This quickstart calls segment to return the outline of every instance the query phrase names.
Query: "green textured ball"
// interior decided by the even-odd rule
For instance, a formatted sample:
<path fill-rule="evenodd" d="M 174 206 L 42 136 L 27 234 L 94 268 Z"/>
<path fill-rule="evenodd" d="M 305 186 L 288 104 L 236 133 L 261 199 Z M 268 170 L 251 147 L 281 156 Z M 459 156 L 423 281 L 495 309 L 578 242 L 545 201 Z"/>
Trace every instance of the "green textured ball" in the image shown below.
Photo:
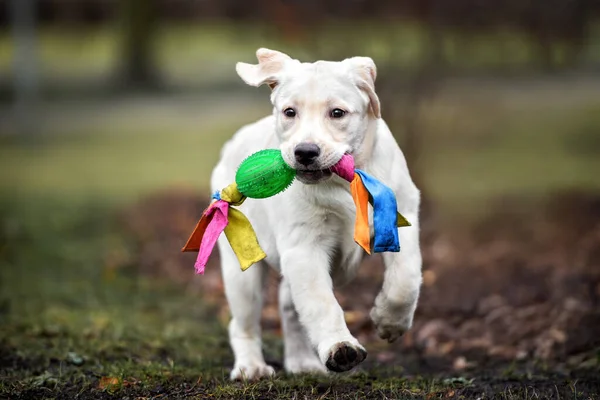
<path fill-rule="evenodd" d="M 281 154 L 281 150 L 271 149 L 267 149 L 255 153 L 244 160 L 240 165 L 236 173 L 235 180 L 239 191 L 248 198 L 268 198 L 281 192 L 291 185 L 297 172 L 285 162 Z"/>

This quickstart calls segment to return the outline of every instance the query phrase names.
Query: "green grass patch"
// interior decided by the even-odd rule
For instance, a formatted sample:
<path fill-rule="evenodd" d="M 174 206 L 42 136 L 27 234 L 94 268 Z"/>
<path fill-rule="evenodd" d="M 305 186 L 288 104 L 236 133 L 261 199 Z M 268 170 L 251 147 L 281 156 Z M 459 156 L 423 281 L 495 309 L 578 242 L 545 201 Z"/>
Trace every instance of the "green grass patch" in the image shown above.
<path fill-rule="evenodd" d="M 494 103 L 489 98 L 479 105 L 466 101 L 454 105 L 447 100 L 423 110 L 422 135 L 423 149 L 419 164 L 426 190 L 443 210 L 449 213 L 486 211 L 490 201 L 502 198 L 520 198 L 524 200 L 542 200 L 558 191 L 571 189 L 596 191 L 600 190 L 600 182 L 596 176 L 600 168 L 600 147 L 597 134 L 600 130 L 600 104 L 595 102 L 546 104 L 542 97 L 537 100 L 542 103 L 519 108 Z"/>
<path fill-rule="evenodd" d="M 112 209 L 103 205 L 47 202 L 27 203 L 3 201 L 0 207 L 0 278 L 2 282 L 0 348 L 4 364 L 0 376 L 0 392 L 7 394 L 42 389 L 49 395 L 73 388 L 80 390 L 105 390 L 100 383 L 103 378 L 144 385 L 157 385 L 173 376 L 195 380 L 204 372 L 223 374 L 228 352 L 225 329 L 215 318 L 211 309 L 197 299 L 175 288 L 140 277 L 134 267 L 115 270 L 114 257 L 121 251 L 127 251 L 125 238 L 114 230 Z"/>
<path fill-rule="evenodd" d="M 600 190 L 596 171 L 600 170 L 600 104 L 584 93 L 561 92 L 566 100 L 543 96 L 546 90 L 555 90 L 550 83 L 547 87 L 533 88 L 529 97 L 521 98 L 523 94 L 502 94 L 496 86 L 488 93 L 471 88 L 468 96 L 457 90 L 441 93 L 439 97 L 420 108 L 418 119 L 419 138 L 422 148 L 417 162 L 425 188 L 446 214 L 487 206 L 489 201 L 503 196 L 539 199 L 563 189 Z M 222 145 L 243 125 L 253 121 L 262 114 L 253 102 L 242 103 L 235 107 L 235 118 L 226 121 L 209 115 L 197 118 L 193 116 L 178 117 L 175 105 L 166 107 L 163 115 L 157 117 L 148 112 L 136 111 L 128 118 L 127 111 L 100 124 L 86 125 L 85 120 L 71 125 L 60 122 L 44 127 L 49 133 L 38 136 L 28 144 L 19 143 L 15 137 L 0 137 L 0 188 L 12 197 L 27 201 L 41 197 L 70 202 L 94 199 L 112 204 L 130 201 L 149 193 L 169 187 L 184 186 L 206 191 L 209 185 L 210 174 L 219 157 Z M 392 128 L 402 143 L 402 127 Z M 201 118 L 203 125 L 196 125 Z"/>
<path fill-rule="evenodd" d="M 39 196 L 62 199 L 68 201 L 96 199 L 112 203 L 132 200 L 147 193 L 170 186 L 186 186 L 201 190 L 208 190 L 211 171 L 218 159 L 222 145 L 241 125 L 209 128 L 201 133 L 184 129 L 174 129 L 170 132 L 139 128 L 133 131 L 108 133 L 104 132 L 39 137 L 34 144 L 24 145 L 5 140 L 0 149 L 0 187 L 14 197 L 30 198 Z"/>

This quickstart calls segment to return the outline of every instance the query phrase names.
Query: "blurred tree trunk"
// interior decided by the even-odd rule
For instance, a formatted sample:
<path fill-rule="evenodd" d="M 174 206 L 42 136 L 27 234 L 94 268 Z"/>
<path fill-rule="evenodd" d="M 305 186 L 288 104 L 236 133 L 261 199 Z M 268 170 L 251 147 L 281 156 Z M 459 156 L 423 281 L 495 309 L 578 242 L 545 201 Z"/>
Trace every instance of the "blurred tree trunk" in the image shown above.
<path fill-rule="evenodd" d="M 121 0 L 120 5 L 121 39 L 121 75 L 122 83 L 129 87 L 145 88 L 154 87 L 157 83 L 157 72 L 155 67 L 154 48 L 156 31 L 158 24 L 158 6 L 156 0 Z"/>
<path fill-rule="evenodd" d="M 15 108 L 17 127 L 20 133 L 30 134 L 36 131 L 36 106 L 39 89 L 37 48 L 36 35 L 36 17 L 35 0 L 11 0 L 12 30 L 14 41 L 14 62 L 13 66 L 14 84 Z"/>

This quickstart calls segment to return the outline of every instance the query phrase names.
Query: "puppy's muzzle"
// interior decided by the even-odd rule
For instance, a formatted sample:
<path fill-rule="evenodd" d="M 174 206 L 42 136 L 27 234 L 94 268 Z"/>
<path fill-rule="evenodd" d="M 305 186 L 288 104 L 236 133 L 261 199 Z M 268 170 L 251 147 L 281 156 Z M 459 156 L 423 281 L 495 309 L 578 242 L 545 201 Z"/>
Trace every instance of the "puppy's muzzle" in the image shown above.
<path fill-rule="evenodd" d="M 294 154 L 296 162 L 297 178 L 302 182 L 306 184 L 314 184 L 329 178 L 332 174 L 329 168 L 322 170 L 318 159 L 321 154 L 321 150 L 318 145 L 311 143 L 299 143 L 294 150 Z"/>
<path fill-rule="evenodd" d="M 320 146 L 312 143 L 300 143 L 295 147 L 294 152 L 295 158 L 298 163 L 304 167 L 308 167 L 315 163 L 321 152 Z"/>

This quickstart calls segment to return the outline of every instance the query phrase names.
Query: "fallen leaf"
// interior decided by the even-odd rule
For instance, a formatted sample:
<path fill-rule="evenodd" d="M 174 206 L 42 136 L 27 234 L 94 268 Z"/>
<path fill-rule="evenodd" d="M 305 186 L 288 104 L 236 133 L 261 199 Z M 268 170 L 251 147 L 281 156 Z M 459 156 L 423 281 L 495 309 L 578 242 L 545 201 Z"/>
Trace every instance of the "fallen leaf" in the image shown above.
<path fill-rule="evenodd" d="M 98 387 L 98 388 L 103 390 L 109 388 L 113 386 L 119 385 L 119 379 L 115 377 L 102 377 L 99 382 Z"/>

